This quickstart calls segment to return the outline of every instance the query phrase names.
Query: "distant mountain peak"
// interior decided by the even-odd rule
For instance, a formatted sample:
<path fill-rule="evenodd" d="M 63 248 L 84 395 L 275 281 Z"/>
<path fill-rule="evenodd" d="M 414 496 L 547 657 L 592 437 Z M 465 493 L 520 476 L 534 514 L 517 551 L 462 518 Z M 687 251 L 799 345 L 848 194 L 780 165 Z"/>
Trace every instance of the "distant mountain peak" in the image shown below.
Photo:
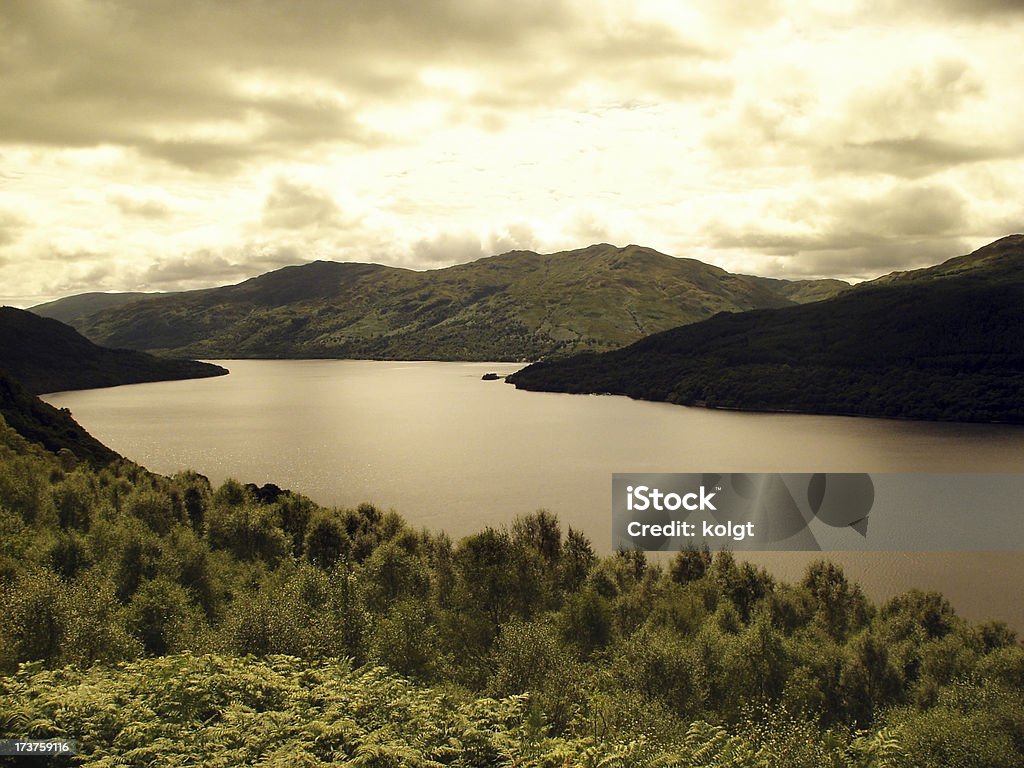
<path fill-rule="evenodd" d="M 581 249 L 548 254 L 517 250 L 440 269 L 419 271 L 367 263 L 318 261 L 279 269 L 236 285 L 169 296 L 131 306 L 125 313 L 116 307 L 92 314 L 77 323 L 82 332 L 99 343 L 194 357 L 346 357 L 396 359 L 525 360 L 562 356 L 576 351 L 613 349 L 651 333 L 706 318 L 720 311 L 736 312 L 754 308 L 787 306 L 831 294 L 847 286 L 829 283 L 818 291 L 761 278 L 736 275 L 692 259 L 677 258 L 643 246 L 596 243 Z"/>

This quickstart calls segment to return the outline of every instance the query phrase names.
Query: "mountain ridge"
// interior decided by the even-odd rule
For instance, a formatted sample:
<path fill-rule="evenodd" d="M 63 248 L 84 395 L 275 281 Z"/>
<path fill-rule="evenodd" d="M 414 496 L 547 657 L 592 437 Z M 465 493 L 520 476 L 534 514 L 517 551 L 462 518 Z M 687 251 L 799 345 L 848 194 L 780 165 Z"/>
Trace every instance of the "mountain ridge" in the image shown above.
<path fill-rule="evenodd" d="M 872 286 L 927 280 L 944 279 L 954 277 L 979 276 L 989 282 L 1002 278 L 1015 279 L 1024 267 L 1024 234 L 1011 234 L 998 239 L 967 254 L 951 258 L 936 265 L 912 270 L 894 272 L 859 285 Z"/>
<path fill-rule="evenodd" d="M 1024 268 L 1024 237 L 1012 236 L 928 270 L 862 285 L 824 301 L 795 307 L 760 309 L 735 315 L 721 314 L 701 322 L 652 335 L 622 349 L 530 365 L 507 379 L 518 388 L 558 392 L 624 394 L 638 399 L 745 410 L 786 411 L 943 420 L 1024 422 Z"/>
<path fill-rule="evenodd" d="M 51 318 L 72 326 L 89 315 L 109 307 L 119 306 L 152 297 L 165 295 L 160 293 L 136 292 L 87 292 L 46 302 L 32 307 L 28 310 L 37 315 Z"/>
<path fill-rule="evenodd" d="M 167 360 L 132 350 L 102 348 L 86 339 L 71 327 L 57 320 L 12 307 L 0 307 L 0 367 L 32 394 L 165 380 L 214 376 L 226 374 L 226 370 L 216 365 L 188 360 Z"/>
<path fill-rule="evenodd" d="M 230 286 L 158 296 L 103 309 L 77 320 L 76 328 L 96 343 L 191 357 L 357 357 L 376 359 L 498 360 L 524 361 L 620 347 L 651 333 L 709 317 L 719 312 L 792 305 L 823 298 L 851 287 L 841 281 L 789 281 L 738 274 L 696 260 L 674 257 L 636 244 L 622 248 L 603 243 L 547 255 L 521 249 L 435 270 L 419 271 L 368 263 L 319 261 L 282 268 Z"/>

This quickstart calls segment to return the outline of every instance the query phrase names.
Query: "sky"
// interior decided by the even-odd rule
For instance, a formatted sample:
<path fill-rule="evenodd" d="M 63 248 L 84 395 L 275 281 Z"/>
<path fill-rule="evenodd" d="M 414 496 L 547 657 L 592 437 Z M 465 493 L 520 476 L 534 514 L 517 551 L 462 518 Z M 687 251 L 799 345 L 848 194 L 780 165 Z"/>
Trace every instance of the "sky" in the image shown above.
<path fill-rule="evenodd" d="M 1024 54 L 1024 0 L 657 1 L 569 0 L 3 0 L 0 4 L 0 303 L 24 306 L 85 291 L 192 289 L 233 283 L 280 267 L 320 259 L 373 262 L 417 269 L 439 268 L 518 248 L 550 253 L 601 242 L 644 245 L 675 256 L 696 258 L 737 272 L 795 279 L 826 276 L 857 280 L 939 262 L 1024 229 Z"/>

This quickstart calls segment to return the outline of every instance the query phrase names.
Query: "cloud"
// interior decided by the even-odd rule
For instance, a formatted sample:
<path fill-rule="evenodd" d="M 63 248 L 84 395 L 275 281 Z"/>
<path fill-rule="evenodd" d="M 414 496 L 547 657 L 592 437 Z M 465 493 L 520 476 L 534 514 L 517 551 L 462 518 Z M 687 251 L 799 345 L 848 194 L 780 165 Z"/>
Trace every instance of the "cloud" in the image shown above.
<path fill-rule="evenodd" d="M 1024 5 L 1018 0 L 925 0 L 914 3 L 907 3 L 900 0 L 874 0 L 865 4 L 865 15 L 873 16 L 879 15 L 891 18 L 903 15 L 916 15 L 926 18 L 934 18 L 936 13 L 952 17 L 964 17 L 974 21 L 981 19 L 988 20 L 997 20 L 1008 17 L 1024 17 Z"/>
<path fill-rule="evenodd" d="M 79 147 L 116 145 L 195 170 L 218 172 L 235 169 L 246 160 L 300 151 L 320 142 L 371 143 L 372 135 L 360 125 L 340 95 L 349 90 L 365 96 L 382 83 L 373 63 L 362 63 L 367 44 L 359 45 L 358 18 L 343 26 L 335 3 L 303 3 L 310 13 L 292 15 L 293 10 L 260 3 L 228 4 L 149 2 L 142 5 L 123 1 L 66 3 L 55 0 L 13 0 L 0 9 L 0 21 L 7 43 L 0 51 L 5 76 L 0 83 L 0 140 L 10 143 Z"/>
<path fill-rule="evenodd" d="M 968 237 L 935 237 L 931 238 L 920 238 L 883 240 L 873 244 L 864 244 L 848 248 L 827 248 L 789 260 L 786 267 L 788 277 L 834 275 L 857 281 L 876 277 L 896 271 L 926 267 L 969 252 L 978 246 Z"/>
<path fill-rule="evenodd" d="M 390 2 L 305 0 L 285 5 L 259 2 L 213 3 L 197 0 L 134 2 L 126 0 L 9 0 L 0 10 L 0 28 L 7 44 L 0 48 L 0 142 L 59 147 L 118 146 L 198 172 L 232 173 L 259 159 L 302 156 L 331 143 L 377 148 L 402 139 L 402 125 L 372 130 L 363 117 L 375 108 L 436 98 L 439 90 L 421 76 L 431 67 L 472 74 L 481 85 L 461 95 L 446 91 L 442 96 L 474 106 L 471 119 L 499 125 L 502 116 L 487 111 L 495 105 L 557 104 L 586 82 L 606 82 L 623 94 L 699 92 L 723 84 L 693 67 L 710 52 L 662 22 L 622 20 L 614 24 L 592 8 L 585 10 L 563 1 L 394 0 Z"/>
<path fill-rule="evenodd" d="M 705 144 L 724 166 L 801 166 L 821 178 L 839 173 L 860 175 L 877 174 L 918 178 L 959 165 L 989 160 L 1024 156 L 1024 142 L 1007 123 L 985 124 L 971 118 L 971 112 L 987 96 L 983 78 L 966 60 L 945 56 L 908 68 L 894 64 L 883 68 L 869 81 L 838 94 L 825 91 L 825 84 L 771 93 L 748 92 L 706 133 Z"/>
<path fill-rule="evenodd" d="M 171 207 L 164 201 L 154 197 L 142 196 L 121 193 L 109 195 L 108 199 L 122 214 L 147 219 L 167 219 L 171 214 Z"/>
<path fill-rule="evenodd" d="M 862 197 L 844 200 L 833 208 L 832 215 L 835 220 L 849 226 L 854 225 L 885 237 L 942 235 L 961 230 L 968 222 L 968 204 L 964 197 L 951 188 L 928 184 L 899 185 L 884 195 L 866 198 Z"/>
<path fill-rule="evenodd" d="M 914 5 L 887 0 L 803 4 L 794 0 L 600 3 L 577 0 L 295 0 L 286 4 L 262 0 L 5 0 L 0 7 L 0 205 L 26 218 L 0 224 L 6 278 L 24 286 L 86 275 L 86 264 L 114 264 L 104 287 L 198 287 L 236 281 L 284 264 L 326 258 L 433 268 L 517 248 L 548 252 L 599 242 L 635 242 L 716 262 L 742 258 L 772 274 L 831 269 L 842 275 L 867 274 L 941 250 L 948 257 L 963 241 L 1007 227 L 1021 209 L 1022 112 L 1019 2 L 930 0 Z"/>
<path fill-rule="evenodd" d="M 21 306 L 30 306 L 61 296 L 90 291 L 117 289 L 117 269 L 107 253 L 95 252 L 80 252 L 68 253 L 55 252 L 47 254 L 48 258 L 40 258 L 33 261 L 40 267 L 28 270 L 24 264 L 14 264 L 3 268 L 5 273 L 18 269 L 17 282 L 6 279 L 1 283 L 18 285 L 16 302 Z"/>
<path fill-rule="evenodd" d="M 26 229 L 28 222 L 21 216 L 13 212 L 0 210 L 0 249 L 17 241 L 21 236 L 22 232 Z"/>
<path fill-rule="evenodd" d="M 912 135 L 858 142 L 853 141 L 845 142 L 836 147 L 836 151 L 819 166 L 819 173 L 841 171 L 861 173 L 884 173 L 913 178 L 917 178 L 958 165 L 997 159 L 1019 157 L 1024 150 L 1022 146 L 990 144 L 947 140 L 924 136 Z"/>
<path fill-rule="evenodd" d="M 322 190 L 278 178 L 265 201 L 262 216 L 262 225 L 274 229 L 297 230 L 338 228 L 346 225 L 346 217 L 330 194 Z"/>
<path fill-rule="evenodd" d="M 741 249 L 768 255 L 760 264 L 761 272 L 789 276 L 833 276 L 856 279 L 874 277 L 894 270 L 927 265 L 936 257 L 947 258 L 958 254 L 966 241 L 961 234 L 972 224 L 968 200 L 953 189 L 930 184 L 900 182 L 873 196 L 840 194 L 830 199 L 807 199 L 792 201 L 784 205 L 769 205 L 766 210 L 752 212 L 743 221 L 727 223 L 718 218 L 707 229 L 713 248 Z"/>
<path fill-rule="evenodd" d="M 514 250 L 536 250 L 539 245 L 539 239 L 531 225 L 525 222 L 518 222 L 509 225 L 498 231 L 492 232 L 487 241 L 485 249 L 489 254 L 499 254 Z"/>
<path fill-rule="evenodd" d="M 603 242 L 610 242 L 612 238 L 606 221 L 602 221 L 595 215 L 589 211 L 582 211 L 575 214 L 567 226 L 569 236 L 578 239 L 581 243 L 588 244 Z"/>
<path fill-rule="evenodd" d="M 46 266 L 51 269 L 56 264 L 69 265 L 74 265 L 78 268 L 82 268 L 81 265 L 102 262 L 108 259 L 109 255 L 100 251 L 85 248 L 71 249 L 52 246 L 47 246 L 41 249 L 37 249 L 34 254 L 34 260 L 40 262 L 52 262 Z"/>
<path fill-rule="evenodd" d="M 404 266 L 420 269 L 434 268 L 472 261 L 488 255 L 479 236 L 465 232 L 443 232 L 421 239 L 413 243 L 410 248 L 411 254 Z"/>
<path fill-rule="evenodd" d="M 276 246 L 259 244 L 250 244 L 238 248 L 204 249 L 178 256 L 161 258 L 139 270 L 132 270 L 125 280 L 136 290 L 161 290 L 165 291 L 182 290 L 230 284 L 285 266 L 308 261 L 298 247 L 285 244 Z"/>

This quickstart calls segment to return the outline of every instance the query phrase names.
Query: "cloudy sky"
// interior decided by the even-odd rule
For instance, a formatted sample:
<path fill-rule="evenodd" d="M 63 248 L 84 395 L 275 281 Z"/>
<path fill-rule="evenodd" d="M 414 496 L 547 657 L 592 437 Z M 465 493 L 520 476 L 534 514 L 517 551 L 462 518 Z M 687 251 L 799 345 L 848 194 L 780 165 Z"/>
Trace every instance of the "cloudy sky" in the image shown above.
<path fill-rule="evenodd" d="M 857 279 L 943 260 L 1024 228 L 1024 54 L 1024 2 L 1017 0 L 652 1 L 498 0 L 2 0 L 0 15 L 0 302 L 23 306 L 87 290 L 173 290 L 231 283 L 277 267 L 322 258 L 432 269 L 520 247 L 546 252 L 603 242 L 638 243 L 739 271 L 780 277 L 835 276 Z"/>

